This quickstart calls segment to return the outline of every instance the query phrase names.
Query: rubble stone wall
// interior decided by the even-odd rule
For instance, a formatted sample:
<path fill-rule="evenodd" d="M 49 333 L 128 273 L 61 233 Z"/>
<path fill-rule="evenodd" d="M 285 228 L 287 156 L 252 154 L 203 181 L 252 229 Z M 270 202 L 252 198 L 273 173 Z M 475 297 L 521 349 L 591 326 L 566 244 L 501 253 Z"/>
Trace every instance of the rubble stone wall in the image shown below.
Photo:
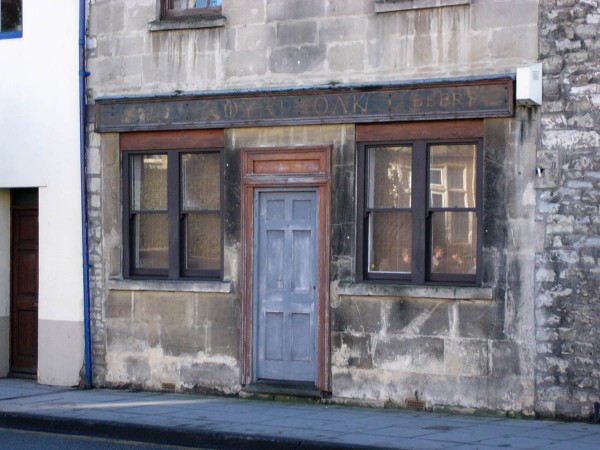
<path fill-rule="evenodd" d="M 600 302 L 599 294 L 600 270 L 600 218 L 599 214 L 600 190 L 600 1 L 547 0 L 540 2 L 540 58 L 543 63 L 543 99 L 541 129 L 541 145 L 537 157 L 541 173 L 537 183 L 537 220 L 545 226 L 543 249 L 536 254 L 536 330 L 537 352 L 536 375 L 536 412 L 541 415 L 574 418 L 588 418 L 593 412 L 593 403 L 600 400 Z"/>

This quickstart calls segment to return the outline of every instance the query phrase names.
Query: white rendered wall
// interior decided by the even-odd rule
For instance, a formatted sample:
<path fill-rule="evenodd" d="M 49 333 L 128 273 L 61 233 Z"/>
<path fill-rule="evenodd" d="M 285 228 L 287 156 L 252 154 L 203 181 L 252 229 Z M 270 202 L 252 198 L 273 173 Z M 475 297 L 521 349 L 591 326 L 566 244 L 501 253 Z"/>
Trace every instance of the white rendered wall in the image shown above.
<path fill-rule="evenodd" d="M 73 331 L 60 338 L 44 335 L 54 328 L 82 329 L 83 311 L 81 225 L 79 155 L 79 91 L 78 64 L 79 2 L 74 0 L 26 0 L 23 11 L 23 38 L 0 40 L 0 60 L 4 62 L 0 81 L 0 132 L 1 140 L 0 188 L 39 187 L 39 271 L 39 345 L 38 380 L 42 383 L 61 385 L 77 385 L 83 358 L 83 336 Z"/>

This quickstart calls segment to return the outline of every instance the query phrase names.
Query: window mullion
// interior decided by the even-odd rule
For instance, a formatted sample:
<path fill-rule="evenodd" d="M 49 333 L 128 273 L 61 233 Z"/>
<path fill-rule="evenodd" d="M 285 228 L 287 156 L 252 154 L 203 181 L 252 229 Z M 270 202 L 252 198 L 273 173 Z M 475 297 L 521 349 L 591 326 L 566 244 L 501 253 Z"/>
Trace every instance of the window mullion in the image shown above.
<path fill-rule="evenodd" d="M 428 260 L 427 243 L 427 239 L 428 201 L 427 197 L 428 167 L 426 143 L 423 141 L 418 141 L 413 144 L 412 167 L 412 207 L 413 213 L 412 218 L 413 222 L 412 275 L 412 282 L 416 284 L 423 284 L 425 281 L 426 265 Z"/>
<path fill-rule="evenodd" d="M 167 194 L 168 198 L 167 202 L 168 208 L 169 238 L 169 279 L 178 279 L 180 275 L 181 248 L 180 245 L 181 223 L 181 215 L 180 184 L 179 152 L 172 150 L 168 152 Z"/>

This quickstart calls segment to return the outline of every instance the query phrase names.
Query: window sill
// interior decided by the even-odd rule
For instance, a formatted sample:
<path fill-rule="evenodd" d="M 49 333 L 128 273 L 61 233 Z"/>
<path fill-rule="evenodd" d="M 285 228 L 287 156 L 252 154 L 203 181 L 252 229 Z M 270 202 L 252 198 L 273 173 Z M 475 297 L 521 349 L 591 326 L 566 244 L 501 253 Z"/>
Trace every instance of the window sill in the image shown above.
<path fill-rule="evenodd" d="M 463 300 L 493 300 L 493 289 L 490 287 L 464 287 L 442 286 L 433 286 L 395 285 L 368 283 L 340 283 L 338 286 L 338 295 L 343 296 L 393 297 L 396 298 L 419 299 Z"/>
<path fill-rule="evenodd" d="M 221 15 L 217 16 L 213 15 L 197 16 L 190 16 L 175 18 L 166 18 L 150 22 L 149 27 L 149 31 L 154 32 L 174 30 L 179 30 L 198 29 L 209 28 L 224 27 L 226 22 L 226 17 Z"/>
<path fill-rule="evenodd" d="M 443 7 L 463 5 L 469 5 L 472 0 L 375 0 L 375 12 L 378 13 L 412 10 Z"/>
<path fill-rule="evenodd" d="M 228 281 L 186 281 L 154 280 L 113 279 L 109 279 L 107 286 L 109 290 L 140 291 L 182 292 L 213 293 L 232 293 L 233 289 L 232 282 Z"/>

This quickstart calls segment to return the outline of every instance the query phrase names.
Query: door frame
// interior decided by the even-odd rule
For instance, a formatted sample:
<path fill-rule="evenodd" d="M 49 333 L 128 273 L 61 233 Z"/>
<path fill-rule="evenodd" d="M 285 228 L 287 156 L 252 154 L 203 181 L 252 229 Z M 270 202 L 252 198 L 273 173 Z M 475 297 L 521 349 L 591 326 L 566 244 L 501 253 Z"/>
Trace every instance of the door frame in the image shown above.
<path fill-rule="evenodd" d="M 318 213 L 317 222 L 318 244 L 317 333 L 317 379 L 316 388 L 324 392 L 330 391 L 330 327 L 329 323 L 330 223 L 331 163 L 332 145 L 323 145 L 319 146 L 302 146 L 241 148 L 242 168 L 241 214 L 242 230 L 242 339 L 241 343 L 242 385 L 252 383 L 254 358 L 253 351 L 253 328 L 254 297 L 253 275 L 254 253 L 254 209 L 255 189 L 274 188 L 284 189 L 293 188 L 312 188 L 318 191 Z"/>

